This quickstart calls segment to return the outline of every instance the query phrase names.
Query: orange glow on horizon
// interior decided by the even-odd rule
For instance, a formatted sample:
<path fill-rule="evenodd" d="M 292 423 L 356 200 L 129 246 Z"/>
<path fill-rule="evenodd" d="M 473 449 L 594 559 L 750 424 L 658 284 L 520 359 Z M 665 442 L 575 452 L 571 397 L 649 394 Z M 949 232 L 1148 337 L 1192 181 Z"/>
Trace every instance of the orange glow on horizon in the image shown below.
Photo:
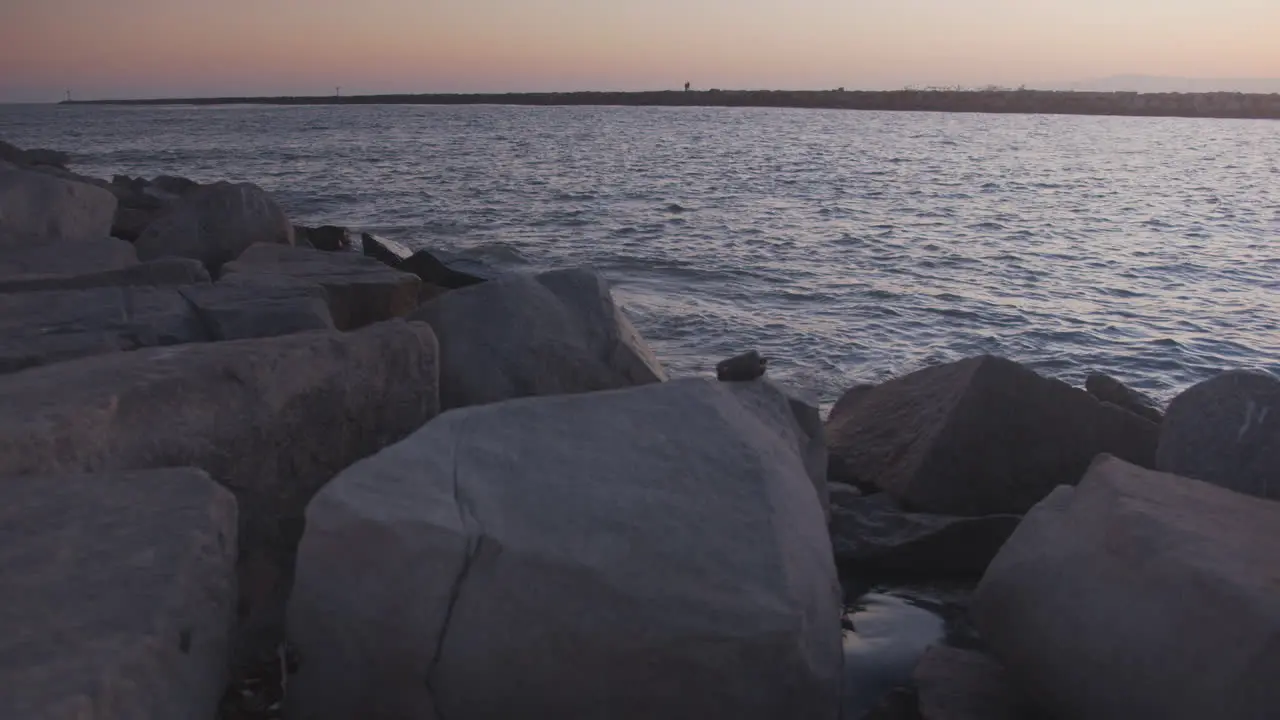
<path fill-rule="evenodd" d="M 291 93 L 326 94 L 340 84 L 346 93 L 673 88 L 690 79 L 697 87 L 752 88 L 900 87 L 904 85 L 1012 85 L 1079 80 L 1123 74 L 1280 79 L 1280 54 L 1273 39 L 1280 28 L 1280 3 L 1273 0 L 830 0 L 460 0 L 224 0 L 218 3 L 186 0 L 9 0 L 0 6 L 0 99 L 57 99 L 68 86 L 81 97 Z"/>

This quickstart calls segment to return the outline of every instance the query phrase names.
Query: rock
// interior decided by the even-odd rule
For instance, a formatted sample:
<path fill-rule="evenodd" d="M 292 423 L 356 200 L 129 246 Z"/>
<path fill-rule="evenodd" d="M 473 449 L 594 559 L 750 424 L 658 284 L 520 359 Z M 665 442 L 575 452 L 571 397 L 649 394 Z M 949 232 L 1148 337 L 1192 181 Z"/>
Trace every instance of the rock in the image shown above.
<path fill-rule="evenodd" d="M 865 496 L 857 487 L 840 483 L 834 483 L 828 482 L 830 503 L 834 507 L 856 506 L 859 501 Z"/>
<path fill-rule="evenodd" d="M 321 285 L 327 293 L 333 321 L 339 330 L 352 330 L 369 324 L 407 315 L 416 308 L 421 282 L 412 275 L 391 269 L 374 260 L 355 253 L 335 253 L 278 245 L 260 244 L 249 248 L 237 260 L 224 267 L 224 282 L 243 283 L 261 283 L 263 278 L 244 278 L 250 275 L 291 278 Z"/>
<path fill-rule="evenodd" d="M 23 150 L 0 139 L 0 162 L 4 162 L 16 166 L 23 164 Z"/>
<path fill-rule="evenodd" d="M 133 208 L 122 205 L 117 208 L 111 229 L 111 236 L 125 240 L 135 241 L 143 234 L 148 226 L 159 216 L 159 212 Z"/>
<path fill-rule="evenodd" d="M 1087 391 L 1100 401 L 1112 404 L 1134 413 L 1157 424 L 1163 422 L 1163 414 L 1150 397 L 1130 388 L 1120 381 L 1103 373 L 1092 373 L 1087 377 L 1085 386 Z"/>
<path fill-rule="evenodd" d="M 1033 716 L 1026 700 L 1010 682 L 1004 669 L 997 661 L 982 653 L 943 646 L 935 646 L 927 650 L 914 672 L 914 681 L 917 688 L 919 712 L 923 720 L 1024 720 Z"/>
<path fill-rule="evenodd" d="M 887 695 L 867 714 L 860 720 L 922 720 L 918 706 L 918 697 L 914 690 L 907 688 L 895 688 Z"/>
<path fill-rule="evenodd" d="M 1156 467 L 1161 470 L 1201 480 L 1244 493 L 1280 500 L 1280 379 L 1266 372 L 1230 371 L 1196 385 L 1180 395 L 1169 405 L 1160 437 Z"/>
<path fill-rule="evenodd" d="M 0 718 L 209 718 L 226 680 L 235 597 L 236 509 L 234 498 L 198 470 L 183 468 L 138 472 L 107 472 L 90 475 L 7 477 L 0 484 L 0 616 Z"/>
<path fill-rule="evenodd" d="M 200 260 L 213 271 L 240 255 L 244 250 L 256 243 L 293 245 L 293 228 L 284 212 L 266 192 L 251 184 L 216 183 L 194 191 L 150 224 L 135 243 L 140 260 L 148 260 L 166 256 L 190 257 Z"/>
<path fill-rule="evenodd" d="M 0 373 L 11 373 L 28 368 L 94 355 L 123 352 L 143 348 L 211 340 L 187 301 L 174 289 L 123 286 L 85 289 L 0 294 Z"/>
<path fill-rule="evenodd" d="M 351 333 L 312 332 L 267 339 L 195 344 L 92 357 L 0 376 L 0 477 L 43 474 L 185 466 L 199 467 L 236 494 L 239 504 L 239 658 L 254 658 L 281 639 L 284 602 L 292 579 L 293 555 L 302 530 L 302 513 L 311 495 L 342 469 L 407 435 L 437 413 L 436 339 L 425 325 L 394 321 Z"/>
<path fill-rule="evenodd" d="M 111 270 L 74 275 L 40 274 L 18 275 L 0 279 L 0 293 L 85 289 L 98 287 L 119 286 L 149 286 L 158 287 L 176 285 L 207 284 L 211 282 L 208 272 L 200 261 L 184 258 L 165 258 L 150 262 L 130 265 Z"/>
<path fill-rule="evenodd" d="M 1032 510 L 992 563 L 972 599 L 971 612 L 979 632 L 1012 675 L 1053 715 L 1060 718 L 1271 719 L 1280 703 L 1280 601 L 1280 503 L 1247 496 L 1195 480 L 1145 470 L 1106 455 L 1095 462 L 1077 488 L 1061 487 Z"/>
<path fill-rule="evenodd" d="M 200 190 L 202 186 L 195 182 L 188 179 L 174 176 L 161 175 L 155 178 L 149 183 L 149 187 L 174 196 L 181 198 Z"/>
<path fill-rule="evenodd" d="M 305 235 L 310 243 L 315 249 L 334 252 L 339 251 L 345 251 L 351 249 L 351 242 L 347 228 L 337 226 L 328 225 L 315 228 L 305 228 Z"/>
<path fill-rule="evenodd" d="M 33 241 L 78 240 L 99 240 L 109 235 L 116 208 L 116 200 L 110 193 L 91 185 L 58 179 L 43 173 L 20 170 L 0 170 L 0 251 L 6 252 L 12 246 Z"/>
<path fill-rule="evenodd" d="M 751 381 L 764 376 L 767 369 L 767 359 L 760 356 L 758 351 L 753 350 L 743 354 L 724 360 L 716 365 L 716 375 L 718 380 L 726 382 L 736 382 Z"/>
<path fill-rule="evenodd" d="M 182 296 L 190 303 L 213 340 L 226 340 L 271 337 L 315 330 L 335 330 L 325 290 L 318 285 L 295 281 L 275 284 L 243 285 L 223 283 L 181 289 Z"/>
<path fill-rule="evenodd" d="M 984 355 L 955 363 L 932 367 L 881 384 L 831 416 L 827 425 L 827 443 L 833 458 L 839 458 L 830 479 L 847 482 L 851 479 L 875 483 L 911 510 L 949 515 L 974 516 L 1025 512 L 1058 485 L 1076 483 L 1097 453 L 1109 452 L 1150 468 L 1159 431 L 1155 424 L 1120 409 L 1104 405 L 1085 392 L 1057 380 L 1044 378 L 1012 361 Z"/>
<path fill-rule="evenodd" d="M 401 262 L 398 269 L 415 274 L 425 283 L 447 289 L 456 289 L 468 287 L 486 282 L 483 278 L 453 269 L 447 266 L 426 250 L 421 250 Z"/>
<path fill-rule="evenodd" d="M 24 277 L 58 275 L 76 275 L 107 271 L 122 270 L 138 264 L 136 251 L 129 242 L 115 238 L 103 237 L 90 240 L 44 240 L 36 238 L 9 238 L 12 242 L 0 235 L 0 281 L 21 281 Z"/>
<path fill-rule="evenodd" d="M 587 269 L 569 269 L 536 274 L 514 274 L 465 289 L 451 291 L 419 309 L 411 317 L 428 322 L 440 338 L 442 351 L 441 380 L 442 404 L 446 409 L 499 401 L 516 397 L 597 391 L 666 380 L 665 371 L 613 299 L 606 281 Z"/>
<path fill-rule="evenodd" d="M 765 382 L 732 384 L 694 379 L 607 392 L 527 399 L 445 413 L 410 438 L 345 471 L 319 493 L 308 508 L 289 620 L 304 663 L 290 688 L 291 716 L 316 720 L 357 717 L 528 718 L 835 718 L 838 712 L 841 643 L 839 591 L 821 511 L 801 456 L 805 444 L 785 393 Z"/>
<path fill-rule="evenodd" d="M 26 163 L 35 166 L 49 166 L 64 169 L 70 164 L 71 156 L 67 153 L 49 149 L 38 148 L 26 150 L 24 156 Z"/>
<path fill-rule="evenodd" d="M 403 245 L 394 241 L 367 233 L 362 233 L 362 249 L 364 254 L 398 270 L 402 262 L 412 256 L 413 252 Z"/>
<path fill-rule="evenodd" d="M 832 540 L 837 560 L 875 569 L 933 574 L 981 574 L 1021 521 L 1019 515 L 996 515 L 972 518 L 905 512 L 886 494 L 854 499 L 843 497 L 833 504 L 831 530 Z"/>

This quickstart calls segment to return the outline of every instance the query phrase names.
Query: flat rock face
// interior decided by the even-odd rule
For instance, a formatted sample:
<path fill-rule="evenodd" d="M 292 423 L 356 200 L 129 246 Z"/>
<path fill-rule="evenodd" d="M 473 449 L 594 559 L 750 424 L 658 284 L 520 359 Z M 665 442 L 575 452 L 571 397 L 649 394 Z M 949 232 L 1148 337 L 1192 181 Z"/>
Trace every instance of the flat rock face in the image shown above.
<path fill-rule="evenodd" d="M 284 212 L 265 191 L 249 183 L 233 184 L 224 182 L 202 187 L 186 195 L 161 216 L 150 223 L 135 244 L 140 260 L 150 260 L 167 256 L 196 258 L 215 271 L 255 243 L 293 245 L 293 227 Z"/>
<path fill-rule="evenodd" d="M 237 260 L 224 267 L 224 282 L 239 283 L 262 283 L 262 278 L 249 276 L 279 276 L 318 284 L 327 291 L 330 313 L 339 330 L 351 330 L 376 322 L 407 315 L 417 307 L 421 282 L 416 276 L 393 269 L 373 259 L 354 253 L 331 252 L 278 245 L 261 244 L 248 248 Z"/>
<path fill-rule="evenodd" d="M 316 490 L 343 468 L 416 430 L 437 412 L 436 342 L 428 326 L 396 321 L 350 333 L 313 332 L 268 339 L 178 346 L 88 358 L 0 376 L 0 476 L 184 466 L 199 467 L 237 494 L 240 510 L 240 589 L 242 654 L 255 654 L 281 638 L 283 604 L 292 578 L 293 554 L 301 532 L 303 508 Z"/>
<path fill-rule="evenodd" d="M 225 683 L 235 606 L 236 508 L 234 497 L 196 469 L 170 469 L 141 472 L 104 472 L 99 474 L 7 477 L 0 484 L 0 642 L 0 718 L 92 718 L 96 720 L 205 720 L 212 717 Z"/>
<path fill-rule="evenodd" d="M 928 368 L 879 385 L 831 415 L 827 423 L 827 441 L 834 468 L 839 467 L 844 476 L 831 479 L 875 483 L 912 510 L 961 516 L 1024 513 L 1059 484 L 1075 484 L 1098 453 L 1109 452 L 1147 467 L 1153 466 L 1158 426 L 1127 411 L 1101 403 L 1087 393 L 1056 380 L 1045 378 L 1012 361 L 983 355 L 956 363 Z"/>
<path fill-rule="evenodd" d="M 1027 720 L 1035 716 L 1017 689 L 1012 686 L 1003 667 L 994 659 L 981 653 L 942 646 L 935 646 L 927 650 L 914 672 L 913 678 L 918 691 L 919 712 L 922 720 Z"/>
<path fill-rule="evenodd" d="M 536 274 L 514 274 L 444 294 L 411 316 L 431 324 L 442 344 L 442 400 L 446 409 L 529 396 L 588 392 L 664 381 L 665 371 L 613 299 L 606 281 L 586 269 L 569 269 Z"/>
<path fill-rule="evenodd" d="M 324 287 L 302 282 L 255 285 L 241 285 L 221 283 L 180 289 L 181 294 L 193 307 L 198 318 L 214 340 L 230 340 L 271 337 L 315 330 L 335 330 Z"/>
<path fill-rule="evenodd" d="M 118 238 L 102 237 L 85 240 L 53 240 L 31 237 L 7 236 L 0 232 L 0 280 L 19 280 L 33 276 L 89 274 L 127 268 L 138 264 L 137 253 L 131 244 Z"/>
<path fill-rule="evenodd" d="M 290 632 L 306 662 L 290 687 L 291 714 L 296 718 L 439 717 L 448 720 L 503 717 L 618 718 L 835 718 L 838 712 L 841 644 L 839 591 L 821 506 L 802 458 L 807 444 L 786 395 L 772 384 L 688 380 L 609 392 L 525 399 L 446 413 L 406 440 L 346 470 L 318 494 L 309 507 L 290 614 Z"/>
<path fill-rule="evenodd" d="M 1280 379 L 1266 372 L 1231 371 L 1194 386 L 1177 397 L 1170 405 L 1162 428 L 1156 463 L 1160 470 L 1198 479 L 1255 496 L 1280 499 Z"/>
<path fill-rule="evenodd" d="M 1141 469 L 1111 457 L 1100 458 L 1076 488 L 1061 487 L 1029 514 L 990 566 L 973 599 L 971 612 L 979 632 L 1005 666 L 1055 717 L 1105 720 L 1131 718 L 1267 720 L 1275 717 L 1280 704 L 1280 648 L 1280 503 L 1247 496 L 1202 482 Z"/>
<path fill-rule="evenodd" d="M 980 575 L 1022 519 L 1017 515 L 995 515 L 983 517 L 961 517 L 905 512 L 885 493 L 860 498 L 842 497 L 832 510 L 831 535 L 837 560 L 879 569 L 948 574 L 957 573 Z"/>
<path fill-rule="evenodd" d="M 76 274 L 31 274 L 14 276 L 0 280 L 0 293 L 41 291 L 46 290 L 76 290 L 103 287 L 132 286 L 149 286 L 156 287 L 207 284 L 211 282 L 209 274 L 201 262 L 184 258 L 165 258 L 151 262 L 135 264 L 115 269 Z"/>
<path fill-rule="evenodd" d="M 6 236 L 34 238 L 46 241 L 61 240 L 99 240 L 109 235 L 117 204 L 115 197 L 111 193 L 92 185 L 60 179 L 41 172 L 12 169 L 0 169 L 0 248 L 7 245 Z"/>
<path fill-rule="evenodd" d="M 94 355 L 123 352 L 143 348 L 213 340 L 181 294 L 174 289 L 124 286 L 73 290 L 0 294 L 0 373 L 10 373 L 28 368 Z"/>

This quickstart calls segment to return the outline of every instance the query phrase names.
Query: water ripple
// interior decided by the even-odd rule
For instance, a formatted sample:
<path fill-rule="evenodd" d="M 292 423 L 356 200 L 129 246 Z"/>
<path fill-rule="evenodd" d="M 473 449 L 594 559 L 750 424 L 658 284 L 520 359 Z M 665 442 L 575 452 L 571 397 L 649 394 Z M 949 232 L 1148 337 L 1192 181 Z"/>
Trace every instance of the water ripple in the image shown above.
<path fill-rule="evenodd" d="M 1110 371 L 1163 399 L 1223 367 L 1258 366 L 1280 371 L 1280 280 L 1279 138 L 1273 122 L 1049 116 L 999 116 L 750 109 L 347 106 L 343 107 L 133 108 L 0 107 L 0 136 L 19 145 L 59 147 L 73 152 L 79 170 L 102 176 L 180 174 L 199 180 L 252 180 L 275 192 L 299 222 L 347 224 L 501 269 L 594 265 L 618 283 L 617 293 L 674 375 L 705 373 L 723 356 L 753 346 L 775 358 L 772 373 L 810 387 L 829 402 L 854 381 L 867 381 L 979 352 L 1000 353 L 1076 383 L 1092 368 Z"/>

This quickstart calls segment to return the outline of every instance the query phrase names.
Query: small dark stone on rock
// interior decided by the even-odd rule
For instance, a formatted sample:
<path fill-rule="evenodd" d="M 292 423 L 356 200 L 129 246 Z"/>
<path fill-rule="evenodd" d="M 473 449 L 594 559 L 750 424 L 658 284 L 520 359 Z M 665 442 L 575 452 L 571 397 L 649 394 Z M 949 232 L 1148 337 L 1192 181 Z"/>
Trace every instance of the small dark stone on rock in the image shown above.
<path fill-rule="evenodd" d="M 1163 414 L 1152 399 L 1141 393 L 1128 387 L 1121 381 L 1102 373 L 1091 373 L 1086 380 L 1085 387 L 1088 392 L 1100 401 L 1111 404 L 1158 424 L 1163 421 Z"/>
<path fill-rule="evenodd" d="M 452 269 L 426 250 L 421 250 L 401 262 L 399 269 L 403 271 L 412 273 L 421 278 L 423 282 L 447 289 L 458 289 L 483 283 L 485 279 L 463 272 Z"/>
<path fill-rule="evenodd" d="M 308 240 L 315 249 L 329 251 L 345 251 L 351 247 L 349 232 L 345 227 L 328 225 L 315 228 L 309 228 L 307 234 Z"/>
<path fill-rule="evenodd" d="M 717 363 L 716 369 L 717 379 L 723 382 L 743 382 L 755 380 L 763 376 L 767 369 L 767 358 L 761 357 L 758 351 L 753 350 Z"/>

